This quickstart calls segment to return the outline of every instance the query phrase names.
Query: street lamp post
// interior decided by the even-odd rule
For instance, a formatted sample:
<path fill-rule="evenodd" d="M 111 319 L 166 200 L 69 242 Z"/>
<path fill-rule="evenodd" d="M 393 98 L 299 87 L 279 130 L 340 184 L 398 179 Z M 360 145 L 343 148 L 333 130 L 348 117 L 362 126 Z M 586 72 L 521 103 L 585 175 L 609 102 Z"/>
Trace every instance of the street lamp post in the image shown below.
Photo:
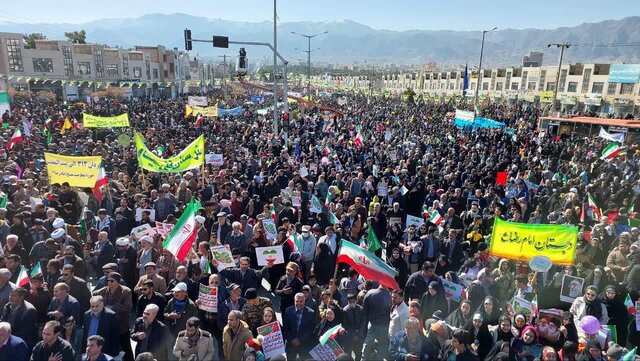
<path fill-rule="evenodd" d="M 478 70 L 478 81 L 475 92 L 474 97 L 474 107 L 477 103 L 477 100 L 479 92 L 479 89 L 482 84 L 482 62 L 483 56 L 484 42 L 486 33 L 491 32 L 497 30 L 497 27 L 495 27 L 489 30 L 483 30 L 482 35 L 481 49 Z"/>
<path fill-rule="evenodd" d="M 555 90 L 553 96 L 553 98 L 552 109 L 557 110 L 558 110 L 556 106 L 557 95 L 559 91 L 559 80 L 560 76 L 563 57 L 563 54 L 565 49 L 570 47 L 571 45 L 565 42 L 561 43 L 548 44 L 548 47 L 555 46 L 561 49 L 559 59 L 556 77 L 555 86 Z"/>
<path fill-rule="evenodd" d="M 310 59 L 310 55 L 312 51 L 311 48 L 311 38 L 312 38 L 329 33 L 327 32 L 329 31 L 325 31 L 322 33 L 312 35 L 308 35 L 302 34 L 295 32 L 292 31 L 291 34 L 302 36 L 307 38 L 308 40 L 308 50 L 304 52 L 308 53 L 307 54 L 307 95 L 311 100 L 310 85 L 310 72 L 311 66 Z M 317 50 L 319 49 L 315 49 L 313 50 Z"/>

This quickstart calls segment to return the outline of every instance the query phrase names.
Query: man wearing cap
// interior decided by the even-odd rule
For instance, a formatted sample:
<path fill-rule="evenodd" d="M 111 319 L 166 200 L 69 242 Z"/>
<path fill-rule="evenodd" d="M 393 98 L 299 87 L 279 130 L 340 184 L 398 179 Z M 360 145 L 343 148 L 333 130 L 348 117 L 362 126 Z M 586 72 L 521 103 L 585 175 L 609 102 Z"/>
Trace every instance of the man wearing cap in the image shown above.
<path fill-rule="evenodd" d="M 290 201 L 286 200 L 283 203 L 283 207 L 281 211 L 279 212 L 278 217 L 278 227 L 282 226 L 285 218 L 289 220 L 290 221 L 294 219 L 295 219 L 295 215 L 294 211 L 291 207 L 291 205 Z"/>
<path fill-rule="evenodd" d="M 250 245 L 253 238 L 253 227 L 248 221 L 248 217 L 245 213 L 240 216 L 241 229 L 243 230 L 244 238 L 245 236 L 244 242 L 247 248 Z"/>
<path fill-rule="evenodd" d="M 212 228 L 210 233 L 212 237 L 214 234 L 216 239 L 219 244 L 226 244 L 226 239 L 228 235 L 232 230 L 231 226 L 227 220 L 227 214 L 224 212 L 220 212 L 216 215 L 217 221 L 212 227 Z"/>
<path fill-rule="evenodd" d="M 117 264 L 113 263 L 106 263 L 102 268 L 102 272 L 103 274 L 98 280 L 94 286 L 94 289 L 97 290 L 107 286 L 107 279 L 110 273 L 113 272 L 117 272 Z M 124 280 L 122 282 L 124 285 Z"/>
<path fill-rule="evenodd" d="M 275 294 L 280 296 L 280 309 L 282 313 L 290 306 L 294 305 L 294 296 L 302 291 L 303 282 L 297 277 L 298 269 L 298 265 L 293 262 L 289 262 L 286 266 L 285 271 L 285 275 L 281 277 L 277 284 Z"/>
<path fill-rule="evenodd" d="M 357 297 L 356 293 L 351 293 L 347 295 L 348 303 L 343 310 L 343 317 L 342 326 L 347 332 L 350 337 L 350 342 L 344 346 L 347 353 L 351 354 L 352 350 L 355 354 L 355 360 L 359 361 L 362 355 L 362 345 L 366 331 L 366 326 L 364 316 L 364 310 L 362 306 L 357 303 Z"/>
<path fill-rule="evenodd" d="M 179 283 L 172 289 L 173 293 L 173 298 L 170 299 L 164 309 L 164 317 L 170 331 L 174 338 L 176 337 L 178 333 L 186 327 L 187 320 L 191 317 L 197 317 L 198 313 L 198 310 L 194 302 L 190 300 L 187 296 L 188 287 L 184 282 Z"/>
<path fill-rule="evenodd" d="M 256 288 L 250 288 L 245 291 L 244 299 L 245 297 L 246 301 L 241 310 L 243 314 L 243 318 L 247 323 L 254 336 L 257 336 L 257 327 L 261 325 L 263 311 L 267 307 L 273 307 L 270 299 L 263 297 L 259 297 Z"/>
<path fill-rule="evenodd" d="M 167 216 L 175 214 L 175 202 L 173 198 L 175 198 L 170 192 L 168 184 L 163 184 L 161 189 L 158 190 L 158 197 L 153 203 L 153 208 L 156 212 L 155 214 L 156 220 L 163 222 L 166 220 Z"/>
<path fill-rule="evenodd" d="M 218 306 L 217 323 L 218 326 L 222 331 L 227 323 L 227 317 L 232 310 L 241 311 L 246 303 L 246 299 L 242 298 L 242 288 L 238 284 L 232 283 L 227 287 L 228 297 L 220 302 L 219 298 Z"/>
<path fill-rule="evenodd" d="M 129 337 L 128 332 L 130 315 L 132 310 L 132 290 L 122 284 L 122 276 L 117 272 L 111 272 L 107 277 L 107 286 L 96 290 L 92 293 L 103 297 L 105 301 L 105 306 L 115 312 L 119 318 L 121 332 L 127 331 L 127 335 L 120 335 L 123 350 L 129 354 L 131 353 L 130 347 L 126 343 Z"/>
<path fill-rule="evenodd" d="M 153 262 L 149 262 L 144 265 L 145 275 L 141 276 L 137 284 L 134 289 L 134 292 L 139 295 L 142 294 L 140 290 L 142 286 L 146 280 L 152 280 L 154 284 L 154 289 L 158 292 L 162 294 L 166 293 L 167 285 L 165 279 L 156 273 L 156 264 Z"/>
<path fill-rule="evenodd" d="M 115 261 L 117 266 L 117 270 L 122 276 L 126 285 L 134 285 L 136 280 L 137 273 L 136 267 L 137 255 L 131 244 L 131 243 L 128 237 L 121 237 L 116 240 L 116 247 L 117 249 L 115 257 Z"/>
<path fill-rule="evenodd" d="M 97 213 L 98 217 L 96 227 L 99 232 L 107 232 L 109 240 L 112 241 L 115 237 L 115 222 L 112 217 L 109 216 L 106 209 L 99 209 Z"/>

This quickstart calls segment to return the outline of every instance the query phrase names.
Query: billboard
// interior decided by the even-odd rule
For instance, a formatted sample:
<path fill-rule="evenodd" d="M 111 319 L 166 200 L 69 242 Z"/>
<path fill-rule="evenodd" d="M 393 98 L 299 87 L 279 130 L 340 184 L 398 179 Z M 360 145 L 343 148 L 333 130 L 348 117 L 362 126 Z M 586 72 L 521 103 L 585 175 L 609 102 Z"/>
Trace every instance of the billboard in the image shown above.
<path fill-rule="evenodd" d="M 608 83 L 637 83 L 640 79 L 640 64 L 612 64 L 610 68 Z"/>

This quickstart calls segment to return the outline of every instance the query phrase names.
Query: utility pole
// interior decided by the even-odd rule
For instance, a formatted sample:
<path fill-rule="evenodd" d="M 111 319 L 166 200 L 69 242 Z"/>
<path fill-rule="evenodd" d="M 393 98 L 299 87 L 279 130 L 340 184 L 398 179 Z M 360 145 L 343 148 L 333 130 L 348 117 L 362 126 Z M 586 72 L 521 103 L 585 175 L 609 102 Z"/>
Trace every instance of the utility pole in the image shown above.
<path fill-rule="evenodd" d="M 278 100 L 278 94 L 277 79 L 276 75 L 277 71 L 277 0 L 273 0 L 273 34 L 274 38 L 273 47 L 274 51 L 273 60 L 273 93 L 274 101 L 273 99 L 274 115 L 274 126 L 275 136 L 277 137 L 279 131 L 278 126 L 278 114 L 277 110 Z M 285 95 L 285 102 L 287 101 L 286 94 Z"/>
<path fill-rule="evenodd" d="M 553 109 L 557 111 L 558 109 L 556 105 L 557 97 L 558 92 L 560 91 L 559 86 L 559 82 L 564 51 L 565 49 L 570 47 L 572 45 L 565 42 L 561 43 L 558 43 L 548 44 L 548 47 L 555 46 L 559 48 L 560 48 L 560 53 L 557 71 L 556 78 L 555 86 L 555 90 L 553 95 L 553 99 L 552 108 Z"/>
<path fill-rule="evenodd" d="M 291 34 L 302 36 L 307 38 L 308 42 L 308 50 L 306 51 L 299 49 L 297 49 L 307 53 L 307 95 L 311 101 L 310 83 L 311 69 L 311 65 L 310 56 L 312 51 L 311 48 L 311 39 L 318 36 L 323 35 L 328 33 L 328 31 L 325 31 L 322 33 L 311 35 L 307 35 L 295 32 L 292 31 Z M 318 48 L 313 50 L 313 51 L 318 50 L 320 49 Z"/>
<path fill-rule="evenodd" d="M 479 92 L 479 89 L 482 85 L 482 62 L 483 56 L 484 42 L 486 33 L 497 30 L 497 27 L 495 27 L 489 30 L 483 30 L 482 35 L 481 49 L 478 70 L 478 80 L 474 96 L 474 108 L 477 104 L 477 100 Z"/>
<path fill-rule="evenodd" d="M 224 55 L 218 56 L 219 58 L 223 58 L 223 73 L 222 71 L 223 82 L 221 82 L 221 86 L 223 90 L 223 96 L 226 101 L 227 95 L 226 85 L 226 80 L 227 64 L 226 59 L 227 55 L 226 54 Z"/>

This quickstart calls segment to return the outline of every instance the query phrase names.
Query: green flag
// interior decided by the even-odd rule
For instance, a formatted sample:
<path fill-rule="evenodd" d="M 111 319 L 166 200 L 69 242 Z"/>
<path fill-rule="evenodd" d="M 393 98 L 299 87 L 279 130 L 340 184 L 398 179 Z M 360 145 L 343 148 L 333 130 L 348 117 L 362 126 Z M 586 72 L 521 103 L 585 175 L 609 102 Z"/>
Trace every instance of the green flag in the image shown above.
<path fill-rule="evenodd" d="M 625 361 L 631 361 L 635 360 L 636 353 L 637 349 L 637 347 L 635 347 L 625 355 L 623 356 L 622 360 Z"/>
<path fill-rule="evenodd" d="M 368 249 L 369 252 L 373 253 L 382 248 L 379 240 L 373 229 L 373 227 L 369 226 L 367 234 L 367 239 L 366 241 Z"/>
<path fill-rule="evenodd" d="M 2 200 L 1 202 L 0 200 L 0 208 L 6 208 L 7 203 L 7 199 L 8 197 L 9 196 L 5 195 Z"/>

